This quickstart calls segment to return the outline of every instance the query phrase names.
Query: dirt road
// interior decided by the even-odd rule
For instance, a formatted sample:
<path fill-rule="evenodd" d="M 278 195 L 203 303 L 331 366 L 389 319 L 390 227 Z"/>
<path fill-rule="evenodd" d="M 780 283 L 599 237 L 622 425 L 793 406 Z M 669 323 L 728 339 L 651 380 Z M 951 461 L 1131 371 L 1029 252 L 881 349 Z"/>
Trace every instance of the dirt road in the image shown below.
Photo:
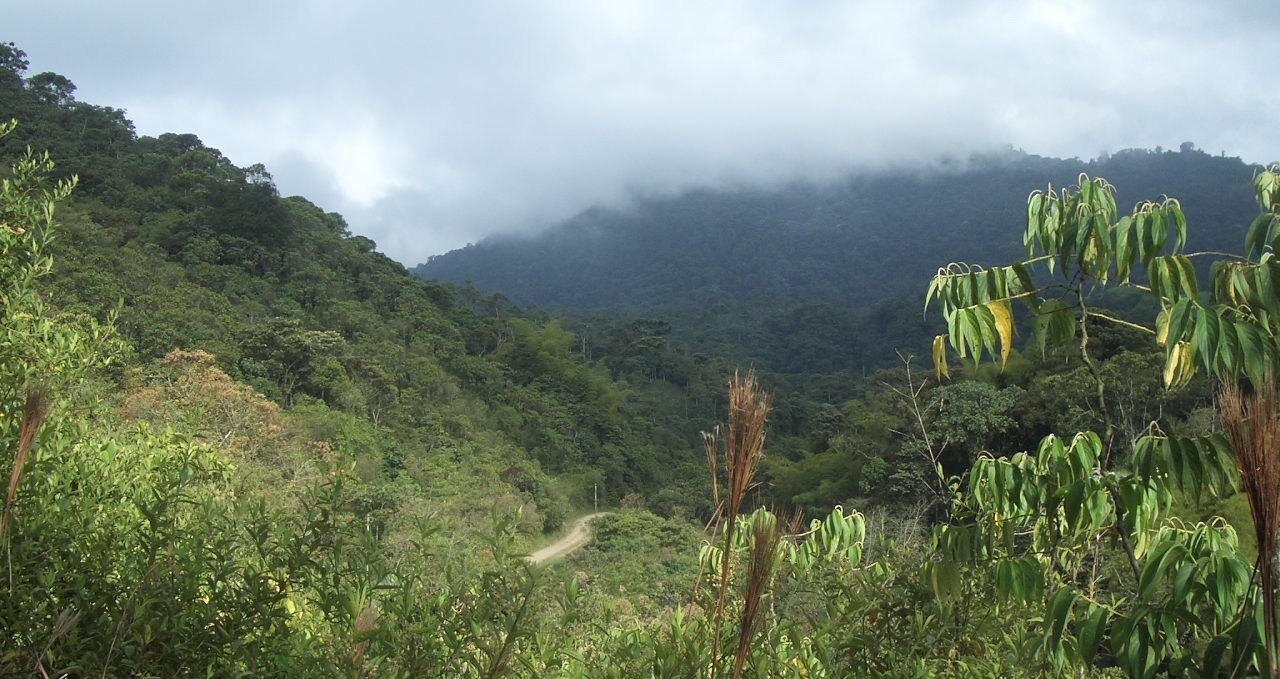
<path fill-rule="evenodd" d="M 589 524 L 592 519 L 603 515 L 608 512 L 600 512 L 581 517 L 575 521 L 565 535 L 556 541 L 532 553 L 526 558 L 535 565 L 559 558 L 576 550 L 590 541 L 590 533 Z"/>

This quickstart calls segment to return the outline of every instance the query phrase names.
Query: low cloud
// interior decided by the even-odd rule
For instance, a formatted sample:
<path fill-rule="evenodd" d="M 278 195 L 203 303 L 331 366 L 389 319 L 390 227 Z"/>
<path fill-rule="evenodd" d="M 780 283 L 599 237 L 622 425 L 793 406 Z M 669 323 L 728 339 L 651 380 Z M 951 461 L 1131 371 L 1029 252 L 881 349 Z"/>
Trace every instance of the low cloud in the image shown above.
<path fill-rule="evenodd" d="M 1266 46 L 1278 44 L 1280 20 L 1265 2 L 1182 3 L 1030 2 L 819 2 L 805 3 L 648 1 L 503 3 L 261 3 L 235 0 L 205 5 L 148 0 L 100 4 L 46 0 L 6 11 L 7 36 L 30 54 L 33 71 L 54 70 L 74 80 L 84 101 L 126 108 L 142 133 L 193 132 L 241 165 L 266 162 L 283 194 L 299 193 L 346 216 L 353 230 L 373 238 L 387 254 L 409 264 L 494 233 L 532 230 L 597 203 L 621 201 L 633 191 L 671 191 L 694 185 L 773 182 L 828 177 L 850 168 L 913 163 L 1011 145 L 1042 154 L 1088 157 L 1129 146 L 1177 146 L 1182 140 L 1256 161 L 1280 159 L 1274 116 L 1280 105 Z"/>

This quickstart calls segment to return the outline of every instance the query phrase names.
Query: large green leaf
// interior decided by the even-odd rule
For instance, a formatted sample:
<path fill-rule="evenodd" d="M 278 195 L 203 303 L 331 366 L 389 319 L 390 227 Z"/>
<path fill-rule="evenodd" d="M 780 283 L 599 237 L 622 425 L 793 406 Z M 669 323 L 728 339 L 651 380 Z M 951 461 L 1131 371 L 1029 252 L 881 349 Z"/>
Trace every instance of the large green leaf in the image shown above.
<path fill-rule="evenodd" d="M 1032 336 L 1033 342 L 1041 356 L 1045 356 L 1048 348 L 1061 346 L 1071 341 L 1074 336 L 1076 324 L 1076 319 L 1070 307 L 1059 300 L 1051 299 L 1043 302 L 1032 317 Z"/>
<path fill-rule="evenodd" d="M 1105 627 L 1109 616 L 1106 608 L 1099 606 L 1094 608 L 1092 612 L 1080 626 L 1078 633 L 1078 646 L 1081 657 L 1085 662 L 1092 662 L 1096 654 L 1105 631 Z"/>
<path fill-rule="evenodd" d="M 1195 313 L 1195 324 L 1193 329 L 1191 343 L 1194 354 L 1202 367 L 1211 374 L 1215 373 L 1214 366 L 1219 338 L 1219 318 L 1213 310 L 1198 308 Z"/>

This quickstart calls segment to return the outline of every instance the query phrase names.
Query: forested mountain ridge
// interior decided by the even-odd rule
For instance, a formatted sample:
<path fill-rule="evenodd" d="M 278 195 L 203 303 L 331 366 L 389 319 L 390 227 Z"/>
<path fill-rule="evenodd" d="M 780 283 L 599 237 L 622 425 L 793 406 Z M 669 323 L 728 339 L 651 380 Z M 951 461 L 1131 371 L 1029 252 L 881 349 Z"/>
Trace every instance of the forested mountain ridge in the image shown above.
<path fill-rule="evenodd" d="M 1251 218 L 1250 180 L 1256 169 L 1234 157 L 1212 156 L 1187 143 L 1178 151 L 1125 150 L 1093 161 L 1047 158 L 1013 151 L 973 157 L 916 171 L 896 170 L 859 173 L 829 184 L 795 183 L 772 189 L 698 189 L 672 197 L 639 197 L 626 209 L 593 208 L 535 235 L 493 237 L 433 258 L 413 270 L 426 279 L 471 283 L 483 291 L 500 292 L 519 304 L 535 304 L 543 308 L 651 314 L 663 311 L 713 308 L 717 303 L 769 309 L 821 302 L 849 308 L 869 306 L 905 295 L 919 295 L 914 282 L 933 273 L 941 261 L 994 262 L 1016 256 L 1023 250 L 1015 227 L 1026 218 L 1020 207 L 1033 189 L 1074 184 L 1081 172 L 1108 178 L 1119 190 L 1118 201 L 1124 205 L 1166 194 L 1180 198 L 1190 221 L 1201 226 L 1190 248 L 1236 252 Z"/>
<path fill-rule="evenodd" d="M 686 456 L 697 426 L 662 430 L 652 417 L 631 417 L 643 396 L 570 351 L 573 338 L 551 319 L 525 316 L 513 308 L 475 308 L 451 286 L 419 281 L 363 237 L 351 234 L 343 219 L 299 197 L 280 197 L 264 166 L 239 167 L 189 133 L 139 137 L 122 111 L 78 101 L 71 80 L 53 73 L 27 74 L 24 54 L 12 45 L 0 45 L 0 120 L 18 119 L 18 127 L 0 142 L 0 154 L 12 158 L 25 148 L 47 149 L 58 176 L 79 178 L 73 197 L 59 211 L 53 275 L 41 280 L 42 289 L 63 310 L 114 323 L 129 351 L 120 394 L 175 382 L 175 375 L 242 384 L 283 407 L 297 448 L 317 443 L 337 452 L 337 459 L 356 466 L 371 517 L 392 523 L 426 506 L 452 519 L 487 522 L 489 508 L 524 509 L 524 531 L 533 534 L 555 526 L 599 484 L 606 500 L 664 485 L 680 467 L 669 456 Z M 287 468 L 298 459 L 267 465 Z"/>

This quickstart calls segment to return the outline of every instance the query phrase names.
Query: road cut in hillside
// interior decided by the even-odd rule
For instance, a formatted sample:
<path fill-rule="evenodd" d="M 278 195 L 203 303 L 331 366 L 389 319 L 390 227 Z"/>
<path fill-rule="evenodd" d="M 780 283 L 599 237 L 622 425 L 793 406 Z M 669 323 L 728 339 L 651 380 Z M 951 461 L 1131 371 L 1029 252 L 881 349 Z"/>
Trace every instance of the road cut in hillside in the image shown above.
<path fill-rule="evenodd" d="M 559 558 L 579 549 L 590 541 L 590 531 L 589 524 L 592 519 L 608 513 L 600 512 L 583 516 L 576 520 L 564 536 L 552 543 L 534 552 L 525 558 L 530 562 L 536 565 Z"/>

